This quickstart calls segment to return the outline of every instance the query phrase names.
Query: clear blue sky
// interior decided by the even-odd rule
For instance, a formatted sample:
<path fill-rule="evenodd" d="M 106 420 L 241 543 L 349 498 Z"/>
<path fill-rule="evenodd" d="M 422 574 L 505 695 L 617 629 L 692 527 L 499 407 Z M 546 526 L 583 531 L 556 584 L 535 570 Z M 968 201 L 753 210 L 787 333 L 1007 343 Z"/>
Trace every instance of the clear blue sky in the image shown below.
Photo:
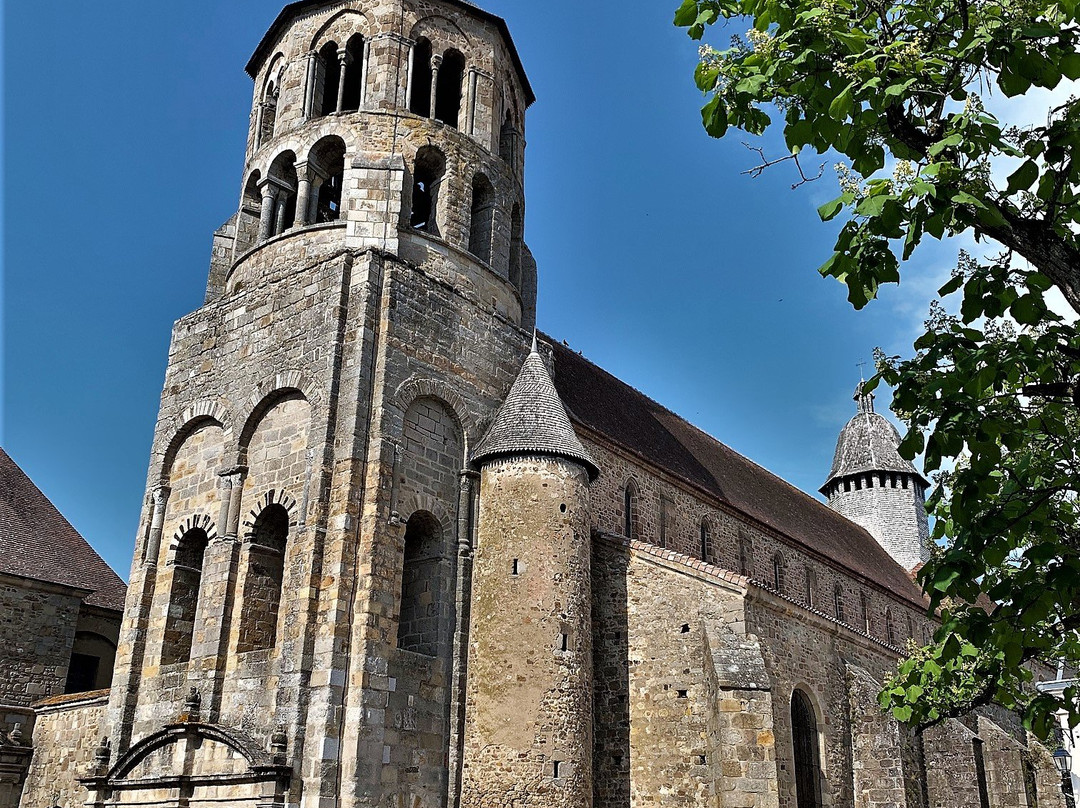
<path fill-rule="evenodd" d="M 925 255 L 923 269 L 863 313 L 852 312 L 839 285 L 815 274 L 832 244 L 832 230 L 819 222 L 814 208 L 838 193 L 831 164 L 820 181 L 792 192 L 793 174 L 783 166 L 754 181 L 739 173 L 755 162 L 738 132 L 714 142 L 700 128 L 700 98 L 691 81 L 696 46 L 670 24 L 676 0 L 600 2 L 481 0 L 486 9 L 506 17 L 539 100 L 527 115 L 527 239 L 539 262 L 539 327 L 805 491 L 815 491 L 828 472 L 836 435 L 851 414 L 858 367 L 877 344 L 894 353 L 907 352 L 924 315 L 928 293 L 942 282 L 955 258 L 946 247 Z M 172 322 L 202 304 L 212 231 L 235 211 L 252 90 L 242 66 L 279 9 L 281 0 L 190 0 L 180 3 L 54 1 L 6 3 L 4 10 L 4 123 L 3 390 L 0 443 L 123 577 L 127 577 Z M 782 145 L 762 144 L 776 157 Z"/>

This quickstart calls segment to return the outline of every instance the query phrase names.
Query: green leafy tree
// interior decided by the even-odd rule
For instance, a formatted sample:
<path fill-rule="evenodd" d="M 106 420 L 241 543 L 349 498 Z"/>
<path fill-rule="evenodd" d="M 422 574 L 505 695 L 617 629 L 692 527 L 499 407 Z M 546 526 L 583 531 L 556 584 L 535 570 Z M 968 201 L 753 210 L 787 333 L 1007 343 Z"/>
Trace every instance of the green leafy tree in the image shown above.
<path fill-rule="evenodd" d="M 821 273 L 846 283 L 850 302 L 859 309 L 875 297 L 881 284 L 899 282 L 901 265 L 925 240 L 967 236 L 993 253 L 980 261 L 962 253 L 955 275 L 938 293 L 959 301 L 959 317 L 936 302 L 911 359 L 880 356 L 876 378 L 894 386 L 894 408 L 910 425 L 900 452 L 910 459 L 925 451 L 924 467 L 938 482 L 927 503 L 936 517 L 934 537 L 941 546 L 919 577 L 942 621 L 933 645 L 909 656 L 880 698 L 902 720 L 926 726 L 993 700 L 1022 711 L 1028 726 L 1044 737 L 1063 708 L 1075 726 L 1080 720 L 1075 689 L 1058 701 L 1031 688 L 1032 670 L 1080 663 L 1080 332 L 1048 307 L 1046 295 L 1056 288 L 1075 312 L 1080 312 L 1080 160 L 1080 102 L 1070 98 L 1027 127 L 1005 126 L 984 107 L 983 98 L 996 94 L 1011 97 L 1080 77 L 1078 1 L 1061 0 L 685 0 L 674 18 L 697 41 L 718 22 L 751 26 L 725 50 L 703 45 L 694 80 L 706 96 L 701 119 L 710 136 L 722 137 L 730 126 L 756 135 L 779 126 L 789 151 L 780 159 L 798 162 L 804 150 L 842 155 L 840 197 L 818 209 L 823 220 L 847 217 Z"/>

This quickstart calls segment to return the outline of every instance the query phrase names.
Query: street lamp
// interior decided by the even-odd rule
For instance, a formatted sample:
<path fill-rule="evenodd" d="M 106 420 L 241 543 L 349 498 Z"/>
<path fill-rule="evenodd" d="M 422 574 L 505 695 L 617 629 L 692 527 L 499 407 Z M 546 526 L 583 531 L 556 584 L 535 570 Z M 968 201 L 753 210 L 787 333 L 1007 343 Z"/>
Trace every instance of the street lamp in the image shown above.
<path fill-rule="evenodd" d="M 1067 808 L 1074 808 L 1075 802 L 1072 786 L 1071 770 L 1072 758 L 1068 751 L 1061 745 L 1051 754 L 1056 768 L 1060 772 L 1062 791 L 1065 798 Z"/>
<path fill-rule="evenodd" d="M 1064 777 L 1068 775 L 1071 771 L 1071 767 L 1072 759 L 1070 754 L 1063 746 L 1059 746 L 1052 754 L 1053 761 L 1060 774 Z"/>

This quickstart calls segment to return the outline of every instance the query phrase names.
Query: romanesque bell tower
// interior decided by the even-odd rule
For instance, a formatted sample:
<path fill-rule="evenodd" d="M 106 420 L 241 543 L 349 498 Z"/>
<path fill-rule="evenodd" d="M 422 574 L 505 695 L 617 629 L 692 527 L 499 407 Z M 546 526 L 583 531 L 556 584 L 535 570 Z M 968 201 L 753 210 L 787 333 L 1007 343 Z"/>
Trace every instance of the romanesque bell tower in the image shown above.
<path fill-rule="evenodd" d="M 830 475 L 819 491 L 827 498 L 829 506 L 868 531 L 889 554 L 908 571 L 913 570 L 929 559 L 928 521 L 925 506 L 925 493 L 928 483 L 911 462 L 898 455 L 900 437 L 894 426 L 874 410 L 873 395 L 863 393 L 860 385 L 854 396 L 858 410 L 839 435 Z"/>
<path fill-rule="evenodd" d="M 238 806 L 398 806 L 446 808 L 460 791 L 469 595 L 478 476 L 467 459 L 523 365 L 535 318 L 536 269 L 524 240 L 524 117 L 533 95 L 504 21 L 460 0 L 309 0 L 289 4 L 264 36 L 246 67 L 255 91 L 236 211 L 215 234 L 205 305 L 174 325 L 107 722 L 110 743 L 99 748 L 89 786 L 92 803 L 221 801 Z"/>

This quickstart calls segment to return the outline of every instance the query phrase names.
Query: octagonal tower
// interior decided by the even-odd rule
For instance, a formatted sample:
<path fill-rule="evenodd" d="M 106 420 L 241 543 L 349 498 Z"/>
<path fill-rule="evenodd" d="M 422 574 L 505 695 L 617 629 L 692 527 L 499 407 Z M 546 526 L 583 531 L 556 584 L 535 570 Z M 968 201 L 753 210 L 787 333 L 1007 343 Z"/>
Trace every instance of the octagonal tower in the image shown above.
<path fill-rule="evenodd" d="M 236 213 L 215 233 L 205 304 L 174 324 L 108 715 L 110 746 L 103 746 L 88 784 L 93 804 L 222 801 L 239 806 L 386 806 L 443 808 L 458 795 L 462 751 L 468 610 L 478 475 L 468 465 L 469 451 L 508 392 L 527 354 L 535 313 L 536 267 L 524 242 L 524 114 L 533 97 L 504 21 L 460 0 L 306 0 L 285 7 L 246 66 L 255 90 Z"/>

